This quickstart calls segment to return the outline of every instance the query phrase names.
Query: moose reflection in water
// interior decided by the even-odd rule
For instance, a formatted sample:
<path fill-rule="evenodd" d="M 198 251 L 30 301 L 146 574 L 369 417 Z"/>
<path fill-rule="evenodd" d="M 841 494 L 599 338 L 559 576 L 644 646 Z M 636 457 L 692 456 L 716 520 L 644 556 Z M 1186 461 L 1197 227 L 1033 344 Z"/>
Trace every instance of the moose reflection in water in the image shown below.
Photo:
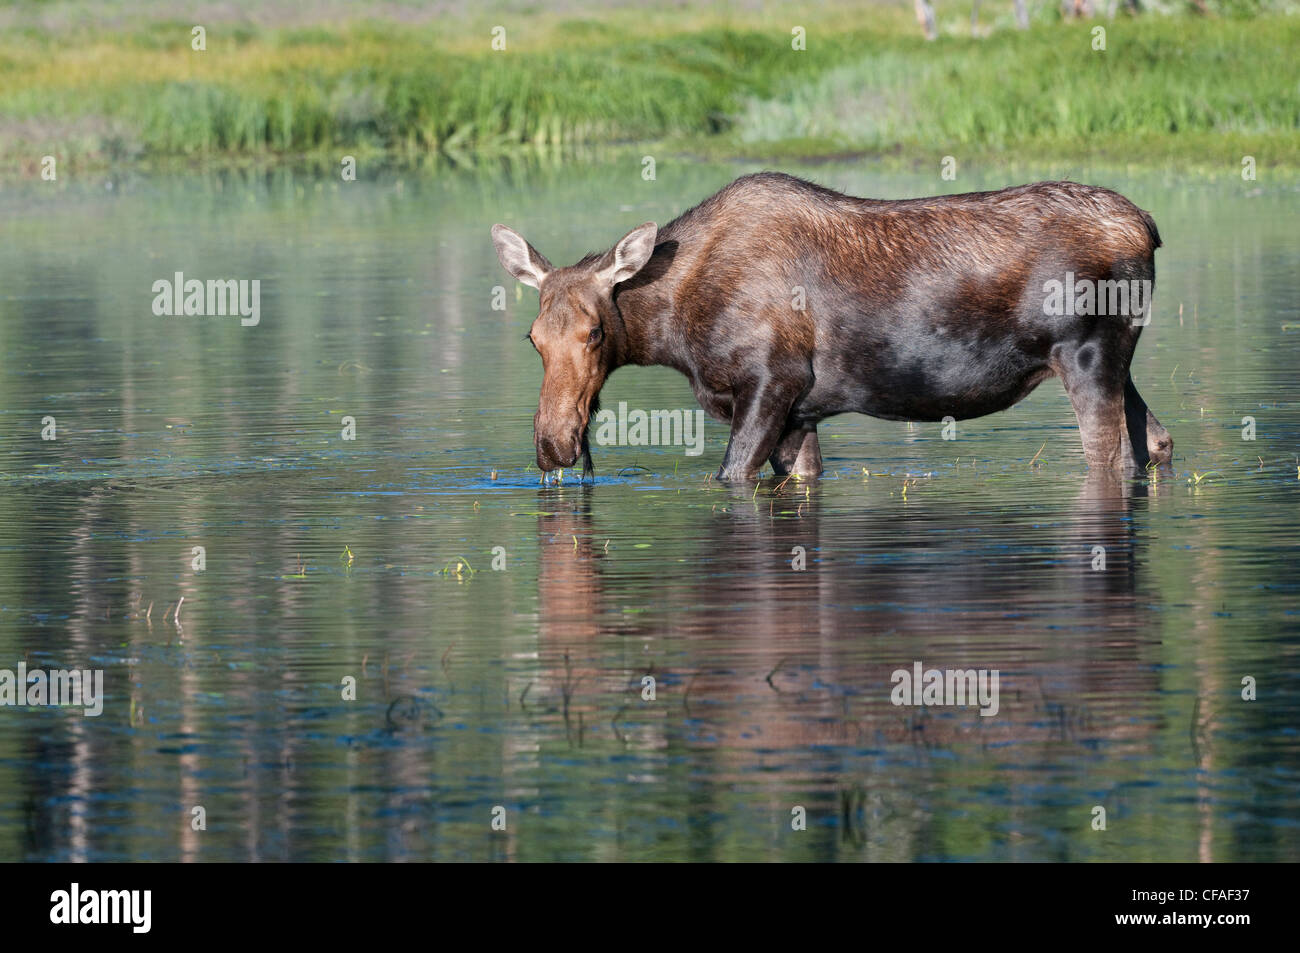
<path fill-rule="evenodd" d="M 631 750 L 711 749 L 722 774 L 741 780 L 760 770 L 774 750 L 806 749 L 854 763 L 854 752 L 873 751 L 885 758 L 923 758 L 940 751 L 971 761 L 995 760 L 1013 772 L 1041 758 L 1045 750 L 1072 749 L 1084 757 L 1101 742 L 1129 757 L 1143 757 L 1157 725 L 1133 719 L 1129 699 L 1158 691 L 1156 641 L 1145 636 L 1137 607 L 1145 599 L 1143 517 L 1155 488 L 1097 472 L 1089 474 L 1072 508 L 1034 531 L 1041 559 L 1013 564 L 999 559 L 1025 532 L 1002 516 L 959 513 L 942 504 L 912 505 L 906 513 L 824 514 L 818 486 L 790 483 L 770 500 L 734 492 L 717 505 L 700 544 L 695 584 L 663 589 L 655 578 L 607 580 L 607 533 L 589 487 L 544 488 L 539 518 L 539 673 L 528 689 L 529 705 L 563 720 L 568 745 L 579 747 L 612 736 Z M 997 716 L 981 717 L 976 708 L 897 707 L 890 702 L 891 674 L 920 661 L 929 669 L 999 669 L 1001 696 Z M 904 812 L 905 790 L 891 790 L 888 768 L 848 770 L 832 785 L 820 759 L 809 758 L 802 771 L 784 772 L 771 791 L 774 812 L 803 784 L 824 807 L 846 798 L 841 827 L 864 809 Z M 1050 631 L 1019 621 L 1027 610 L 1060 620 Z M 696 638 L 713 643 L 706 662 L 689 648 Z M 655 700 L 644 699 L 645 676 L 655 678 Z M 622 657 L 599 644 L 611 639 L 627 647 Z M 806 570 L 791 567 L 800 552 L 806 555 Z"/>

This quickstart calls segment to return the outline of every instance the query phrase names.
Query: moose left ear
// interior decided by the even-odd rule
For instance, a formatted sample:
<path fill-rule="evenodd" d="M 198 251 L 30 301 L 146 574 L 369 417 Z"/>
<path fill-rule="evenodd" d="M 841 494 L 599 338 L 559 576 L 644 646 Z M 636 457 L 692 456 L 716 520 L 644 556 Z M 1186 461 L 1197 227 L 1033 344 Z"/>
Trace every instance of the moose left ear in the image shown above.
<path fill-rule="evenodd" d="M 648 222 L 631 231 L 605 256 L 599 276 L 611 287 L 634 276 L 646 265 L 654 251 L 657 235 L 657 224 Z"/>

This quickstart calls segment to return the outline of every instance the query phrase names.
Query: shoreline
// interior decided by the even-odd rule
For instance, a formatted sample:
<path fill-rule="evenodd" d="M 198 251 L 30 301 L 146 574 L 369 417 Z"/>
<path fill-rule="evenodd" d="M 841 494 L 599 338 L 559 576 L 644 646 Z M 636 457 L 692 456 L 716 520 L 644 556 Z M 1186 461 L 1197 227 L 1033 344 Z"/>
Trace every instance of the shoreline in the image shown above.
<path fill-rule="evenodd" d="M 887 150 L 802 151 L 795 147 L 758 150 L 730 150 L 709 144 L 676 144 L 670 149 L 659 143 L 594 147 L 569 153 L 527 152 L 456 158 L 435 154 L 414 156 L 385 152 L 357 155 L 357 181 L 372 181 L 410 176 L 422 180 L 454 175 L 490 177 L 504 173 L 572 170 L 601 165 L 635 164 L 639 157 L 652 152 L 659 162 L 780 169 L 863 165 L 884 174 L 932 174 L 939 185 L 952 184 L 940 176 L 942 156 L 936 152 L 898 147 Z M 1260 161 L 1254 180 L 1243 180 L 1240 167 L 1228 159 L 1217 163 L 1200 157 L 1144 161 L 1121 157 L 1118 150 L 1066 157 L 1054 152 L 1003 154 L 988 150 L 971 154 L 959 162 L 956 180 L 1000 174 L 1059 179 L 1093 175 L 1118 174 L 1137 176 L 1176 174 L 1207 183 L 1219 181 L 1247 186 L 1300 184 L 1300 155 Z M 334 156 L 315 153 L 278 155 L 166 156 L 135 160 L 102 160 L 58 164 L 59 181 L 216 175 L 237 173 L 268 174 L 280 171 L 319 175 L 323 182 L 338 179 L 339 165 Z M 39 160 L 18 166 L 0 166 L 0 192 L 29 183 L 44 187 Z"/>

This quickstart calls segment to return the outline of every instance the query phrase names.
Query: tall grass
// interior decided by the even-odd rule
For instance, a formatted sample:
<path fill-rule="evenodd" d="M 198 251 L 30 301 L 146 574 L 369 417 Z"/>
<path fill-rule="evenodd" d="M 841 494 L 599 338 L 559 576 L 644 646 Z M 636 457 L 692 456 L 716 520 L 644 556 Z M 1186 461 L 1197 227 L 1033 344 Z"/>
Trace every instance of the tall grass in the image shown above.
<path fill-rule="evenodd" d="M 851 148 L 887 148 L 898 144 L 1007 149 L 1020 146 L 1086 148 L 1100 143 L 1123 149 L 1124 143 L 1157 138 L 1203 142 L 1208 135 L 1281 146 L 1295 163 L 1300 125 L 1300 88 L 1292 62 L 1300 41 L 1300 21 L 1214 21 L 1187 19 L 1141 19 L 1107 23 L 1107 50 L 1093 50 L 1090 24 L 1040 26 L 1027 33 L 1009 31 L 978 40 L 946 38 L 930 45 L 904 39 L 863 55 L 856 63 L 832 69 L 810 82 L 789 83 L 774 95 L 750 97 L 734 132 L 739 141 L 752 144 L 811 139 Z"/>
<path fill-rule="evenodd" d="M 114 117 L 135 129 L 139 152 L 166 154 L 297 152 L 337 148 L 510 150 L 532 145 L 655 138 L 664 135 L 718 131 L 745 96 L 770 92 L 774 77 L 815 76 L 825 60 L 790 57 L 788 47 L 768 35 L 714 29 L 650 41 L 601 37 L 592 45 L 527 52 L 465 54 L 438 52 L 433 35 L 394 34 L 390 42 L 363 34 L 328 43 L 313 41 L 268 49 L 275 37 L 259 38 L 224 56 L 189 52 L 187 48 L 113 50 L 102 45 L 54 52 L 52 61 L 21 53 L 0 56 L 0 117 L 7 119 Z M 849 51 L 843 40 L 827 54 L 845 59 Z"/>
<path fill-rule="evenodd" d="M 1300 102 L 1290 53 L 1300 47 L 1300 23 L 1288 17 L 1236 20 L 1149 17 L 1108 21 L 1107 51 L 1093 51 L 1089 24 L 1041 24 L 1026 32 L 1008 29 L 981 39 L 949 35 L 929 44 L 895 16 L 865 27 L 807 25 L 808 51 L 793 52 L 787 26 L 719 24 L 692 27 L 690 17 L 660 23 L 648 37 L 617 23 L 558 21 L 541 37 L 524 38 L 502 53 L 489 51 L 485 30 L 473 50 L 446 42 L 436 27 L 377 23 L 289 30 L 241 28 L 210 34 L 207 52 L 192 52 L 188 24 L 153 26 L 146 31 L 56 37 L 18 30 L 0 41 L 0 151 L 7 159 L 44 151 L 103 156 L 202 156 L 358 152 L 493 154 L 594 143 L 671 141 L 739 151 L 857 149 L 880 150 L 913 145 L 1062 152 L 1103 141 L 1201 145 L 1209 135 L 1256 141 L 1296 165 Z"/>

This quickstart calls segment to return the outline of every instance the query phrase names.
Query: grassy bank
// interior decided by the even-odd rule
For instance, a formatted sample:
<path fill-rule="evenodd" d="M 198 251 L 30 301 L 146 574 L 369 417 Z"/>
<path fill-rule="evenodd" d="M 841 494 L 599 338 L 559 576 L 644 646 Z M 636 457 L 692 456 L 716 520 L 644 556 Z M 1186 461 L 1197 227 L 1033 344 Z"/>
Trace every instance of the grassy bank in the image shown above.
<path fill-rule="evenodd" d="M 1027 160 L 1089 157 L 1133 164 L 1184 164 L 1238 168 L 1242 155 L 1254 155 L 1262 164 L 1300 166 L 1300 90 L 1289 62 L 1300 43 L 1300 20 L 1240 21 L 1147 18 L 1106 23 L 1106 51 L 1092 49 L 1092 23 L 1040 25 L 1026 33 L 1008 29 L 983 39 L 946 38 L 930 45 L 906 36 L 846 65 L 832 68 L 811 81 L 791 83 L 774 95 L 750 97 L 729 136 L 743 152 L 891 151 L 973 157 L 1008 156 Z"/>
<path fill-rule="evenodd" d="M 743 16 L 710 7 L 655 15 L 620 8 L 584 18 L 523 12 L 505 17 L 506 51 L 490 49 L 493 18 L 470 12 L 454 23 L 378 21 L 337 25 L 211 23 L 203 52 L 191 50 L 191 24 L 178 22 L 58 28 L 11 26 L 0 39 L 0 159 L 30 169 L 47 153 L 75 163 L 182 157 L 207 158 L 350 153 L 419 156 L 435 152 L 457 159 L 636 142 L 717 155 L 776 156 L 864 152 L 891 155 L 1008 156 L 1024 160 L 1102 156 L 1140 164 L 1237 165 L 1246 153 L 1265 166 L 1300 167 L 1300 98 L 1291 57 L 1300 44 L 1300 20 L 1280 15 L 1240 20 L 1150 16 L 1093 23 L 1039 22 L 1023 33 L 989 14 L 990 34 L 976 39 L 951 28 L 934 43 L 921 38 L 907 6 L 831 4 L 796 20 L 806 31 L 806 51 L 791 50 L 792 15 L 767 7 Z M 1093 50 L 1091 28 L 1106 27 L 1106 51 Z"/>

